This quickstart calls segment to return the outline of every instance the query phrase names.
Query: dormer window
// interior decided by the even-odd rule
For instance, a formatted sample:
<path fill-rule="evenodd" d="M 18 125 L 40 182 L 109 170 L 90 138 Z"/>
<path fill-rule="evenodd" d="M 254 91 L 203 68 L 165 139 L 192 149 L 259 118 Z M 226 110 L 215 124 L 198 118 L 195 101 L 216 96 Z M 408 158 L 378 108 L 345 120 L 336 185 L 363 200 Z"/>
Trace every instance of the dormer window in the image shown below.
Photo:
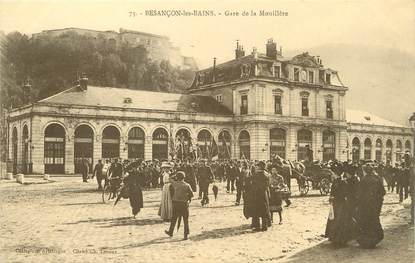
<path fill-rule="evenodd" d="M 281 74 L 280 73 L 281 67 L 279 66 L 274 66 L 274 74 L 275 78 L 280 78 Z"/>
<path fill-rule="evenodd" d="M 299 81 L 300 76 L 300 72 L 299 68 L 294 68 L 294 81 Z"/>
<path fill-rule="evenodd" d="M 127 97 L 128 98 L 124 98 L 124 103 L 128 104 L 131 103 L 132 103 L 132 99 Z"/>
<path fill-rule="evenodd" d="M 313 71 L 309 71 L 308 76 L 309 83 L 312 84 L 314 83 L 314 72 Z"/>
<path fill-rule="evenodd" d="M 326 73 L 325 78 L 326 85 L 327 84 L 331 84 L 331 74 L 330 73 Z"/>

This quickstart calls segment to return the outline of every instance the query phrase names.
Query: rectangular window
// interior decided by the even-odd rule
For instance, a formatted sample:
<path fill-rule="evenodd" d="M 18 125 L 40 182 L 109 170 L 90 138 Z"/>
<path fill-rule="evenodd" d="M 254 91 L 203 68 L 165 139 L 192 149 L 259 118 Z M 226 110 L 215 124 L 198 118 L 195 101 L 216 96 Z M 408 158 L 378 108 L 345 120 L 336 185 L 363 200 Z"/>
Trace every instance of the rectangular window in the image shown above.
<path fill-rule="evenodd" d="M 302 98 L 302 116 L 309 116 L 308 102 L 308 98 Z"/>
<path fill-rule="evenodd" d="M 222 103 L 222 94 L 218 94 L 217 96 L 216 94 L 216 100 L 220 103 Z"/>
<path fill-rule="evenodd" d="M 326 115 L 328 119 L 333 119 L 333 112 L 332 101 L 326 101 Z"/>
<path fill-rule="evenodd" d="M 330 73 L 326 73 L 326 84 L 331 84 L 331 74 Z"/>
<path fill-rule="evenodd" d="M 241 98 L 241 107 L 240 112 L 241 110 L 241 115 L 246 115 L 248 112 L 248 99 L 247 95 L 242 95 Z"/>
<path fill-rule="evenodd" d="M 314 83 L 314 72 L 313 71 L 309 71 L 309 83 Z"/>
<path fill-rule="evenodd" d="M 300 71 L 299 73 L 299 68 L 294 68 L 294 81 L 299 81 L 299 75 Z"/>
<path fill-rule="evenodd" d="M 280 78 L 280 66 L 275 66 L 274 68 L 274 72 L 275 78 Z"/>
<path fill-rule="evenodd" d="M 277 95 L 275 96 L 274 97 L 274 110 L 275 114 L 282 114 L 282 100 L 281 96 Z"/>

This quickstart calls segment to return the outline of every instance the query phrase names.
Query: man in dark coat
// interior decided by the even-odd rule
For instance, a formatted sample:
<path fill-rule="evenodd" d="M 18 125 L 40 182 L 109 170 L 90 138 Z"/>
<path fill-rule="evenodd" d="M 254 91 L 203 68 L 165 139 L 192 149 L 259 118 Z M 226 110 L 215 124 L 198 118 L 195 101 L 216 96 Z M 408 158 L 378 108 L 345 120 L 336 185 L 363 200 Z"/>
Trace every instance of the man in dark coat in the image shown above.
<path fill-rule="evenodd" d="M 199 186 L 203 196 L 201 202 L 202 206 L 203 206 L 209 203 L 208 193 L 209 185 L 213 180 L 213 174 L 210 167 L 206 165 L 206 161 L 202 159 L 202 163 L 198 170 Z"/>
<path fill-rule="evenodd" d="M 80 166 L 81 169 L 80 170 L 82 174 L 83 182 L 88 182 L 88 175 L 89 169 L 89 165 L 86 159 L 82 159 Z"/>
<path fill-rule="evenodd" d="M 225 168 L 226 177 L 227 181 L 227 186 L 226 188 L 228 193 L 231 191 L 232 194 L 235 189 L 235 182 L 237 175 L 237 169 L 233 163 L 231 161 Z"/>
<path fill-rule="evenodd" d="M 190 185 L 193 192 L 196 192 L 196 181 L 194 169 L 189 160 L 188 160 L 184 166 L 178 169 L 185 173 L 185 177 L 184 181 Z"/>
<path fill-rule="evenodd" d="M 359 231 L 358 243 L 364 248 L 373 248 L 383 239 L 384 235 L 382 227 L 379 218 L 383 202 L 383 198 L 386 192 L 383 186 L 383 179 L 374 173 L 373 167 L 369 165 L 365 165 L 364 168 L 365 175 L 361 180 L 358 191 L 358 199 L 357 214 L 356 218 Z"/>
<path fill-rule="evenodd" d="M 98 163 L 95 165 L 92 178 L 95 176 L 96 176 L 96 178 L 98 186 L 98 190 L 102 190 L 102 180 L 104 179 L 103 176 L 103 166 L 102 160 L 98 160 Z"/>
<path fill-rule="evenodd" d="M 269 177 L 265 170 L 265 163 L 262 161 L 260 161 L 255 168 L 255 173 L 252 179 L 251 188 L 251 192 L 252 196 L 250 197 L 248 202 L 251 202 L 250 206 L 251 206 L 250 212 L 252 217 L 252 226 L 254 229 L 254 231 L 267 231 L 267 227 L 269 224 L 270 217 L 269 202 Z M 260 222 L 260 218 L 262 222 L 262 228 Z"/>

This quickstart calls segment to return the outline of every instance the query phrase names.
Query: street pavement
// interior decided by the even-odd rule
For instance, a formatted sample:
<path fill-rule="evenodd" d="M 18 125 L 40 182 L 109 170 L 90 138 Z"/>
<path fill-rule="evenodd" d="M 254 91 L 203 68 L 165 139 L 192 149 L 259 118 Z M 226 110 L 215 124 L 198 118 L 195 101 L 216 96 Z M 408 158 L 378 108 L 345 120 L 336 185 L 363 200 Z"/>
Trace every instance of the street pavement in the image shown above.
<path fill-rule="evenodd" d="M 50 182 L 37 178 L 28 178 L 23 186 L 13 181 L 0 180 L 0 262 L 129 262 L 261 262 L 266 261 L 305 262 L 413 262 L 414 257 L 413 242 L 414 238 L 413 231 L 407 224 L 409 220 L 409 211 L 400 205 L 396 194 L 386 194 L 381 220 L 385 230 L 385 238 L 375 250 L 365 250 L 358 248 L 357 244 L 352 242 L 347 248 L 335 249 L 322 237 L 328 214 L 328 197 L 320 195 L 318 191 L 311 191 L 307 197 L 292 197 L 293 205 L 283 210 L 283 225 L 275 224 L 266 232 L 252 232 L 249 226 L 250 220 L 245 219 L 242 212 L 242 206 L 234 206 L 235 194 L 227 194 L 223 183 L 218 185 L 220 189 L 218 198 L 215 202 L 210 188 L 211 204 L 207 207 L 200 207 L 200 200 L 193 199 L 190 209 L 190 240 L 183 241 L 183 224 L 171 239 L 164 232 L 169 224 L 161 221 L 157 214 L 160 202 L 161 190 L 157 189 L 144 191 L 144 207 L 134 220 L 132 216 L 128 200 L 122 200 L 114 207 L 113 202 L 104 204 L 93 180 L 88 183 L 82 183 L 81 177 L 51 177 Z"/>

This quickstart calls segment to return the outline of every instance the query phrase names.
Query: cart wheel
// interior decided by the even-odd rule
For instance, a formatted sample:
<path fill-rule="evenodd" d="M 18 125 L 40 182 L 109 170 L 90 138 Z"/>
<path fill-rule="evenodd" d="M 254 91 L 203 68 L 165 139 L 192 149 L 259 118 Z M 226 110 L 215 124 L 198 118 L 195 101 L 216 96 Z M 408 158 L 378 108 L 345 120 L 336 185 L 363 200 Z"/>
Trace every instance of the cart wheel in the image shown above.
<path fill-rule="evenodd" d="M 305 180 L 303 184 L 299 185 L 300 196 L 303 196 L 307 195 L 307 194 L 309 190 L 309 182 Z"/>
<path fill-rule="evenodd" d="M 102 200 L 104 204 L 105 202 L 110 200 L 111 191 L 109 190 L 111 190 L 109 186 L 110 185 L 106 185 L 106 187 L 105 185 L 102 191 Z"/>
<path fill-rule="evenodd" d="M 320 191 L 321 195 L 326 195 L 330 193 L 331 185 L 330 180 L 329 180 L 326 178 L 325 178 L 321 180 L 320 185 Z"/>

